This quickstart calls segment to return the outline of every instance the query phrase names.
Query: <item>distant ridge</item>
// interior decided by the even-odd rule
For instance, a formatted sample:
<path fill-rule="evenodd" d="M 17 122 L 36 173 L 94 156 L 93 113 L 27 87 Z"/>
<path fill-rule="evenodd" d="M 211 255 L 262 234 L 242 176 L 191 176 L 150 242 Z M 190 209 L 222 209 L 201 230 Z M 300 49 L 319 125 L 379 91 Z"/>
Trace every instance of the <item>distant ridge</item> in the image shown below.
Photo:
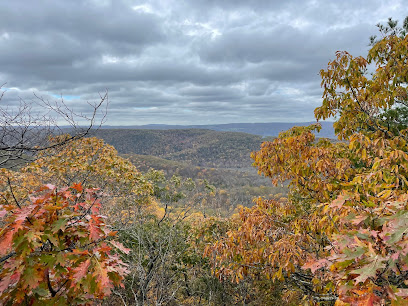
<path fill-rule="evenodd" d="M 273 137 L 264 137 L 252 134 L 239 132 L 217 131 L 206 129 L 155 129 L 118 128 L 114 129 L 105 129 L 93 130 L 89 135 L 103 139 L 106 143 L 113 145 L 118 152 L 122 154 L 127 154 L 150 155 L 164 159 L 183 162 L 200 167 L 223 168 L 246 168 L 251 166 L 252 161 L 250 157 L 251 152 L 259 150 L 262 142 L 273 139 Z"/>
<path fill-rule="evenodd" d="M 281 132 L 289 129 L 294 126 L 303 126 L 312 124 L 316 122 L 299 122 L 293 123 L 273 122 L 271 123 L 231 123 L 225 124 L 203 125 L 177 125 L 155 124 L 144 125 L 122 126 L 113 126 L 105 125 L 101 127 L 104 129 L 148 129 L 161 130 L 184 129 L 205 129 L 217 131 L 236 132 L 242 132 L 266 137 L 267 136 L 272 136 L 276 137 Z M 321 122 L 322 128 L 321 132 L 316 135 L 319 137 L 332 138 L 336 138 L 334 133 L 333 122 Z"/>

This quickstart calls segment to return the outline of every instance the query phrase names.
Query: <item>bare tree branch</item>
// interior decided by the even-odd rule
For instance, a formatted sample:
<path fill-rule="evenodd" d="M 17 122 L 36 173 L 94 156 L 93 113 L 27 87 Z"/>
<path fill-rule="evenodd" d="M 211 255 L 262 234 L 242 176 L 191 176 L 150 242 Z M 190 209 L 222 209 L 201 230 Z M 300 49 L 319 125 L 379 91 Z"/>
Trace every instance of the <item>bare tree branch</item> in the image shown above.
<path fill-rule="evenodd" d="M 36 153 L 49 149 L 63 146 L 71 142 L 86 136 L 93 129 L 98 129 L 106 120 L 107 109 L 109 102 L 107 89 L 103 94 L 99 94 L 99 98 L 98 102 L 92 103 L 88 102 L 90 109 L 90 115 L 85 115 L 81 113 L 77 113 L 67 105 L 62 97 L 60 100 L 52 102 L 34 93 L 35 99 L 28 101 L 21 99 L 18 106 L 15 109 L 1 103 L 6 91 L 2 90 L 4 83 L 0 88 L 0 167 L 6 167 L 10 168 L 17 167 L 27 162 L 34 161 Z M 68 133 L 71 133 L 55 142 L 50 142 L 50 136 L 55 136 Z M 40 107 L 42 111 L 39 113 L 34 112 L 33 107 L 35 106 Z M 59 126 L 58 121 L 64 123 L 64 126 Z"/>

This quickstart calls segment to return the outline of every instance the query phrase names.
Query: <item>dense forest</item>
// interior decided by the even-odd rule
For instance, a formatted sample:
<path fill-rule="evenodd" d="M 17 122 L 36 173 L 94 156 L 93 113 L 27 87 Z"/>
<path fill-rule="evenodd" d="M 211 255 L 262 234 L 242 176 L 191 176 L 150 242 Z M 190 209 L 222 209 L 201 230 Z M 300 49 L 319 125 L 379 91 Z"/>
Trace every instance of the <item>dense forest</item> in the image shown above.
<path fill-rule="evenodd" d="M 295 123 L 291 122 L 271 122 L 269 123 L 237 123 L 205 125 L 174 125 L 158 124 L 142 125 L 128 126 L 127 129 L 136 129 L 159 130 L 196 129 L 202 129 L 227 132 L 238 132 L 268 137 L 268 136 L 277 137 L 280 132 L 287 130 L 293 127 L 294 125 L 303 126 L 312 124 L 314 122 L 299 122 Z M 317 137 L 326 138 L 335 138 L 334 130 L 331 122 L 321 122 L 322 128 L 317 134 Z M 123 129 L 123 126 L 113 126 L 103 125 L 102 129 Z"/>
<path fill-rule="evenodd" d="M 378 25 L 382 37 L 372 39 L 367 57 L 356 57 L 345 51 L 336 53 L 336 58 L 321 71 L 323 98 L 321 106 L 315 109 L 316 121 L 335 118 L 334 129 L 339 141 L 315 137 L 321 127 L 319 123 L 292 128 L 275 138 L 265 139 L 250 134 L 199 130 L 154 131 L 150 130 L 92 130 L 106 95 L 96 104 L 87 129 L 76 125 L 73 113 L 62 105 L 46 105 L 68 120 L 72 127 L 70 134 L 59 134 L 52 122 L 35 116 L 25 104 L 15 114 L 2 107 L 0 151 L 0 302 L 4 305 L 281 305 L 405 305 L 408 301 L 408 62 L 408 17 L 400 28 L 391 18 L 387 25 Z M 248 169 L 251 163 L 256 167 L 259 175 Z"/>
<path fill-rule="evenodd" d="M 145 130 L 103 129 L 91 133 L 91 135 L 102 139 L 109 144 L 113 145 L 117 149 L 119 153 L 126 154 L 132 153 L 142 155 L 150 155 L 170 160 L 180 161 L 196 166 L 230 168 L 237 168 L 250 167 L 251 163 L 250 153 L 258 149 L 261 143 L 269 138 L 264 139 L 260 136 L 243 133 L 231 132 L 221 132 L 208 130 L 194 129 L 154 130 Z"/>
<path fill-rule="evenodd" d="M 93 131 L 90 136 L 101 138 L 116 149 L 124 157 L 128 159 L 142 172 L 147 172 L 152 169 L 162 171 L 167 180 L 174 176 L 186 180 L 190 179 L 197 185 L 204 185 L 211 186 L 213 192 L 205 193 L 203 200 L 205 204 L 203 213 L 212 215 L 229 216 L 233 213 L 238 205 L 252 206 L 254 197 L 263 196 L 286 195 L 288 189 L 283 186 L 272 186 L 270 179 L 257 174 L 256 170 L 252 165 L 251 152 L 257 150 L 265 139 L 260 136 L 233 132 L 220 132 L 208 130 L 187 129 L 165 130 L 146 130 L 105 129 L 97 131 Z M 180 201 L 179 205 L 183 206 L 186 199 Z"/>

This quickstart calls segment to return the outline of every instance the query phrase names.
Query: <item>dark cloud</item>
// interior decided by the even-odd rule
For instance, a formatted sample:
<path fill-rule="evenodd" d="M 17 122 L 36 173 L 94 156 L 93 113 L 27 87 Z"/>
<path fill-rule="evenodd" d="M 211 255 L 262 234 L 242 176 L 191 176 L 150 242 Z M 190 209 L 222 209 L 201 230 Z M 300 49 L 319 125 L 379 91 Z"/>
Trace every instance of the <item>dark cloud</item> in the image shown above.
<path fill-rule="evenodd" d="M 185 124 L 240 122 L 303 121 L 313 120 L 313 109 L 320 104 L 321 92 L 318 73 L 334 55 L 337 50 L 347 50 L 356 55 L 366 54 L 369 36 L 376 33 L 375 23 L 385 21 L 389 16 L 402 20 L 405 3 L 401 0 L 394 0 L 386 4 L 379 0 L 345 1 L 302 0 L 288 1 L 264 0 L 211 0 L 185 1 L 79 0 L 65 1 L 43 0 L 35 1 L 24 0 L 3 2 L 0 12 L 0 78 L 10 90 L 6 93 L 3 103 L 15 108 L 21 99 L 30 101 L 36 95 L 51 101 L 62 96 L 69 107 L 85 113 L 89 108 L 87 102 L 95 101 L 109 88 L 110 104 L 108 124 L 128 125 L 154 123 Z"/>

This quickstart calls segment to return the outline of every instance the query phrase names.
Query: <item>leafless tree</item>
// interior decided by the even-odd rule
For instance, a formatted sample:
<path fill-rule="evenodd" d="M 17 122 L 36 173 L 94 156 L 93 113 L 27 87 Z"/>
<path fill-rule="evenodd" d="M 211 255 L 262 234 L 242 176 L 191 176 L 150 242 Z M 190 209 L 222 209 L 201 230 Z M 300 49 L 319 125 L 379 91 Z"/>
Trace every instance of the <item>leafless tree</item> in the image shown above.
<path fill-rule="evenodd" d="M 67 105 L 62 97 L 56 101 L 52 101 L 35 94 L 32 100 L 20 99 L 18 106 L 7 105 L 3 99 L 6 92 L 3 84 L 0 88 L 0 167 L 16 167 L 28 161 L 32 161 L 35 157 L 36 153 L 52 148 L 62 146 L 87 135 L 91 129 L 100 127 L 105 120 L 107 112 L 107 107 L 109 103 L 107 90 L 102 94 L 100 94 L 98 102 L 93 103 L 87 102 L 90 108 L 89 115 L 85 115 L 81 113 L 77 113 Z M 49 136 L 63 134 L 70 132 L 66 136 L 61 138 L 58 142 L 49 142 Z M 41 110 L 34 111 L 34 108 Z"/>

